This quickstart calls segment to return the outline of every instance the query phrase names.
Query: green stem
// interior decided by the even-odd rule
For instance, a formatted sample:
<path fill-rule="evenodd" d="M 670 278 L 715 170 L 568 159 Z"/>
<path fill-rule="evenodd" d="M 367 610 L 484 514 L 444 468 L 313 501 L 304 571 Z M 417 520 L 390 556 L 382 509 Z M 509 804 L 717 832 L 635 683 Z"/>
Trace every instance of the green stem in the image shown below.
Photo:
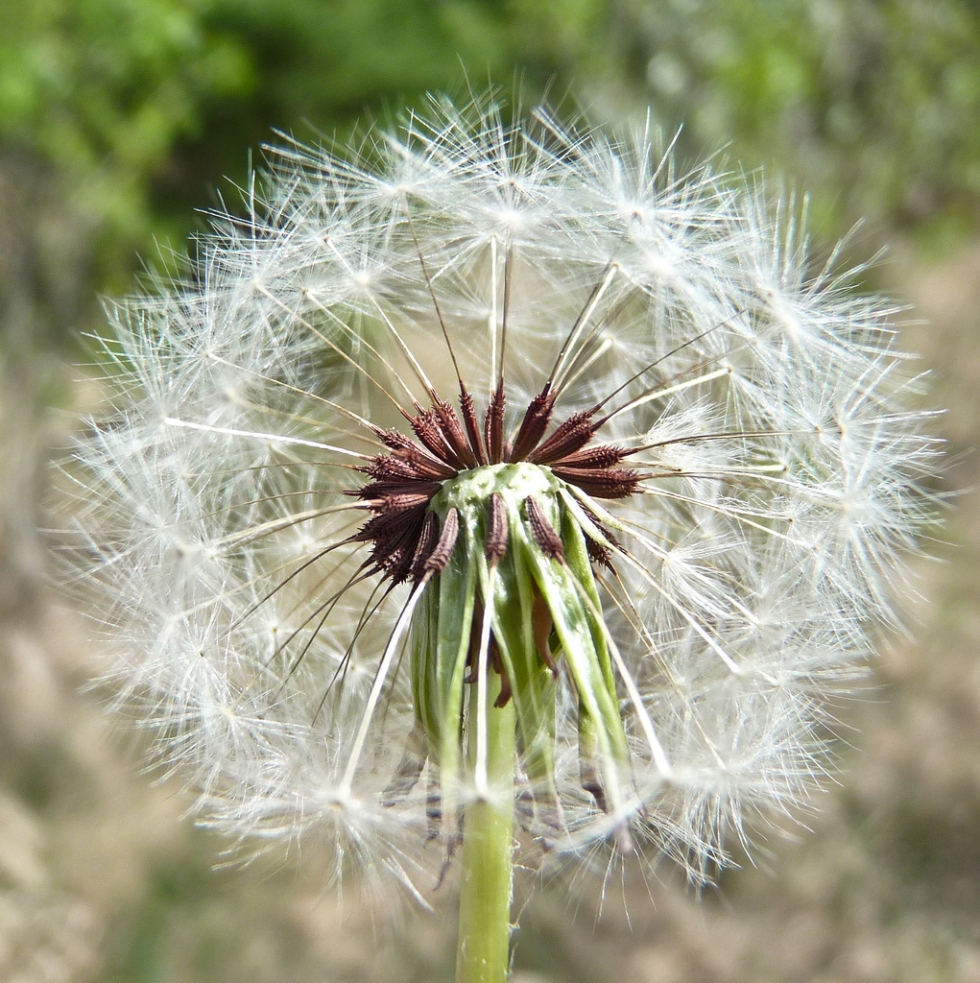
<path fill-rule="evenodd" d="M 464 811 L 462 873 L 456 983 L 505 983 L 508 974 L 511 927 L 510 911 L 512 888 L 515 739 L 516 720 L 513 699 L 503 709 L 491 706 L 499 690 L 499 677 L 491 671 L 487 695 L 488 783 L 492 793 L 491 800 L 473 801 Z M 472 684 L 469 719 L 476 721 L 478 685 Z M 475 757 L 475 740 L 469 740 L 468 763 L 472 770 Z"/>

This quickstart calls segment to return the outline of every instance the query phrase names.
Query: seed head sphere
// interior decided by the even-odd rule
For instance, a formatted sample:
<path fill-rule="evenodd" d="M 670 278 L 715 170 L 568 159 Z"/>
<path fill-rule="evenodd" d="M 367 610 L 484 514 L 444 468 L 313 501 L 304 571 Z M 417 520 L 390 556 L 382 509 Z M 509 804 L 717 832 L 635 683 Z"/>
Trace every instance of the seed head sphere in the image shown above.
<path fill-rule="evenodd" d="M 855 680 L 904 582 L 904 561 L 932 507 L 918 483 L 937 466 L 924 412 L 907 408 L 915 380 L 894 348 L 893 310 L 853 290 L 862 271 L 812 264 L 796 208 L 771 202 L 762 183 L 677 167 L 644 127 L 620 137 L 560 125 L 543 111 L 509 124 L 489 101 L 461 109 L 437 100 L 428 114 L 343 154 L 296 146 L 273 153 L 270 174 L 246 195 L 246 217 L 218 214 L 186 276 L 112 308 L 108 412 L 88 424 L 67 467 L 74 489 L 73 582 L 99 626 L 117 702 L 151 728 L 154 758 L 195 788 L 198 819 L 248 844 L 319 835 L 328 842 L 332 877 L 351 864 L 414 889 L 424 856 L 448 857 L 465 833 L 458 817 L 468 801 L 513 795 L 524 847 L 554 860 L 613 851 L 673 856 L 699 881 L 727 862 L 726 848 L 764 815 L 797 813 L 829 767 L 830 698 Z M 509 703 L 517 761 L 514 786 L 498 789 L 487 767 L 497 720 Z"/>

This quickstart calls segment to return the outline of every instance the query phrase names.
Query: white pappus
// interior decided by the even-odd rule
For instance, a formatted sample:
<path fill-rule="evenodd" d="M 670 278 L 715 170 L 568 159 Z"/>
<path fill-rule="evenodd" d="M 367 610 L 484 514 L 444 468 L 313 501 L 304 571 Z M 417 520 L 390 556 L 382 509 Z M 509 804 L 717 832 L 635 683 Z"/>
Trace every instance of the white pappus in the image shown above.
<path fill-rule="evenodd" d="M 152 729 L 154 758 L 197 789 L 197 818 L 249 843 L 319 834 L 327 840 L 337 876 L 349 862 L 414 885 L 425 839 L 440 837 L 436 865 L 460 838 L 459 810 L 475 796 L 514 796 L 526 846 L 549 858 L 588 857 L 601 844 L 674 856 L 699 880 L 726 862 L 725 841 L 767 810 L 794 813 L 828 768 L 828 696 L 852 680 L 867 660 L 877 627 L 897 622 L 890 605 L 930 505 L 918 482 L 934 470 L 937 450 L 905 396 L 916 381 L 893 346 L 892 309 L 852 291 L 856 272 L 812 267 L 795 209 L 768 203 L 764 187 L 699 168 L 682 173 L 644 128 L 620 138 L 559 125 L 544 111 L 508 124 L 488 101 L 463 109 L 437 100 L 429 113 L 344 154 L 295 146 L 277 152 L 245 218 L 218 215 L 186 277 L 112 307 L 108 412 L 89 422 L 65 467 L 72 489 L 68 580 L 98 625 L 118 702 Z M 486 763 L 496 719 L 509 705 L 516 748 L 516 779 L 498 789 Z"/>

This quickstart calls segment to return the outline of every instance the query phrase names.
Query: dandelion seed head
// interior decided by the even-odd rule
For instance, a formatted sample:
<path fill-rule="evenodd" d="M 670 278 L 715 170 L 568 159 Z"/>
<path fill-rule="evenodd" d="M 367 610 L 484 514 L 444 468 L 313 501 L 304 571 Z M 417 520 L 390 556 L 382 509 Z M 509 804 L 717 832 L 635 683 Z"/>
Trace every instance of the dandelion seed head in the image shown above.
<path fill-rule="evenodd" d="M 544 863 L 607 866 L 609 850 L 671 855 L 697 880 L 709 878 L 766 815 L 797 815 L 832 767 L 830 698 L 853 685 L 882 625 L 895 626 L 905 560 L 932 508 L 919 483 L 937 466 L 926 414 L 910 408 L 917 384 L 894 346 L 893 307 L 851 293 L 857 272 L 811 263 L 800 207 L 702 167 L 682 172 L 648 127 L 621 138 L 562 126 L 544 112 L 507 125 L 489 102 L 461 109 L 438 100 L 428 115 L 346 154 L 294 145 L 272 155 L 269 176 L 249 189 L 246 216 L 217 215 L 187 278 L 109 308 L 116 336 L 106 344 L 108 413 L 89 422 L 70 462 L 68 581 L 100 627 L 117 702 L 151 731 L 153 758 L 197 790 L 196 817 L 250 848 L 320 837 L 332 857 L 329 878 L 359 866 L 413 891 L 424 860 L 452 852 L 466 803 L 513 796 L 519 821 Z M 487 722 L 511 706 L 518 750 L 514 788 L 499 788 L 485 770 Z"/>

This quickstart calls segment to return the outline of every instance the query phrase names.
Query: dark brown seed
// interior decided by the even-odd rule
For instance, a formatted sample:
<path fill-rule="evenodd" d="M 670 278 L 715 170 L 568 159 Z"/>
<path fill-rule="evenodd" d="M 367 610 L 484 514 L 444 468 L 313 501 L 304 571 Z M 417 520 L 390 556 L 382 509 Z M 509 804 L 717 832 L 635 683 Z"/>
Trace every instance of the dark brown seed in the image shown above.
<path fill-rule="evenodd" d="M 413 444 L 410 448 L 396 452 L 399 458 L 409 463 L 416 468 L 420 476 L 430 477 L 444 480 L 454 477 L 458 474 L 458 470 L 427 454 L 421 449 Z"/>
<path fill-rule="evenodd" d="M 491 396 L 489 405 L 485 419 L 485 431 L 487 451 L 490 464 L 502 463 L 504 459 L 504 419 L 505 395 L 502 386 L 498 386 Z"/>
<path fill-rule="evenodd" d="M 371 519 L 362 527 L 354 537 L 356 541 L 374 540 L 379 543 L 388 541 L 398 536 L 407 528 L 423 521 L 427 502 L 412 509 L 390 510 L 385 511 Z"/>
<path fill-rule="evenodd" d="M 630 450 L 609 444 L 601 444 L 594 447 L 586 448 L 564 456 L 559 460 L 554 461 L 556 465 L 565 468 L 585 468 L 606 469 L 619 464 L 622 459 L 630 454 Z"/>
<path fill-rule="evenodd" d="M 586 546 L 589 559 L 596 565 L 609 569 L 613 569 L 611 560 L 612 552 L 608 547 L 589 537 L 586 537 Z"/>
<path fill-rule="evenodd" d="M 370 465 L 362 469 L 366 473 L 376 480 L 383 481 L 390 481 L 394 479 L 416 479 L 421 477 L 414 465 L 408 461 L 397 458 L 391 455 L 378 455 L 372 461 Z"/>
<path fill-rule="evenodd" d="M 533 398 L 526 411 L 517 435 L 514 439 L 512 451 L 507 457 L 512 461 L 523 461 L 534 449 L 545 433 L 552 414 L 555 398 L 549 391 L 550 386 L 546 385 L 542 392 Z"/>
<path fill-rule="evenodd" d="M 362 527 L 351 541 L 373 542 L 369 559 L 373 565 L 373 572 L 380 572 L 394 584 L 401 583 L 412 575 L 414 558 L 417 552 L 426 506 L 422 505 L 415 510 L 395 511 L 377 516 Z"/>
<path fill-rule="evenodd" d="M 495 492 L 491 496 L 489 503 L 487 518 L 487 532 L 485 546 L 485 557 L 492 562 L 499 562 L 506 554 L 509 531 L 505 504 L 501 495 Z"/>
<path fill-rule="evenodd" d="M 371 553 L 371 559 L 375 570 L 383 572 L 395 584 L 403 583 L 410 576 L 415 548 L 422 525 L 422 518 L 414 515 L 412 523 L 388 536 L 381 536 L 375 540 Z"/>
<path fill-rule="evenodd" d="M 460 403 L 464 421 L 471 448 L 480 465 L 486 465 L 488 462 L 483 442 L 479 430 L 473 400 L 465 387 L 461 382 L 460 389 Z"/>
<path fill-rule="evenodd" d="M 403 411 L 416 439 L 396 430 L 372 428 L 379 442 L 391 452 L 378 454 L 360 470 L 374 480 L 347 494 L 360 498 L 375 515 L 349 541 L 372 543 L 370 563 L 395 583 L 410 577 L 416 582 L 441 572 L 451 558 L 458 533 L 458 517 L 452 509 L 439 533 L 436 518 L 427 510 L 444 482 L 474 467 L 524 460 L 550 468 L 555 476 L 597 498 L 618 499 L 629 497 L 647 475 L 618 465 L 634 451 L 610 444 L 587 447 L 603 421 L 592 422 L 596 409 L 572 414 L 543 441 L 554 412 L 555 398 L 548 385 L 529 403 L 513 441 L 507 441 L 504 428 L 506 398 L 502 381 L 492 393 L 481 431 L 472 398 L 461 381 L 459 410 L 435 396 L 430 410 L 415 405 L 415 414 Z M 487 504 L 485 555 L 494 564 L 507 555 L 509 529 L 504 501 L 496 492 Z M 529 528 L 537 545 L 548 558 L 563 561 L 564 547 L 540 503 L 530 497 L 524 501 Z M 604 545 L 587 536 L 588 555 L 594 564 L 608 567 L 619 545 L 594 516 L 589 516 L 609 542 Z"/>
<path fill-rule="evenodd" d="M 426 561 L 424 567 L 426 573 L 438 574 L 442 572 L 448 564 L 454 551 L 459 529 L 458 514 L 456 508 L 450 508 L 446 515 L 438 542 L 435 549 Z"/>
<path fill-rule="evenodd" d="M 443 437 L 457 458 L 465 468 L 474 468 L 477 464 L 477 459 L 468 443 L 467 439 L 455 410 L 449 403 L 439 400 L 434 407 Z"/>
<path fill-rule="evenodd" d="M 388 429 L 378 428 L 374 428 L 374 433 L 385 446 L 393 450 L 401 450 L 414 447 L 415 446 L 411 438 L 399 431 Z"/>
<path fill-rule="evenodd" d="M 614 549 L 623 550 L 622 545 L 612 532 L 607 529 L 594 511 L 586 506 L 580 505 L 584 513 L 595 527 L 608 542 L 609 546 Z M 586 531 L 586 535 L 590 542 L 594 542 Z M 597 545 L 603 545 L 598 543 Z"/>
<path fill-rule="evenodd" d="M 413 478 L 444 480 L 455 476 L 458 471 L 421 450 L 414 442 L 406 438 L 404 444 L 393 448 L 396 452 L 392 455 L 384 454 L 376 455 L 368 466 L 357 469 L 376 478 L 382 479 L 388 476 L 399 476 Z"/>
<path fill-rule="evenodd" d="M 591 421 L 592 411 L 575 413 L 557 427 L 547 440 L 530 455 L 529 460 L 537 464 L 547 464 L 557 461 L 585 446 L 593 438 L 596 428 Z"/>
<path fill-rule="evenodd" d="M 447 442 L 443 435 L 437 414 L 433 411 L 420 410 L 417 415 L 408 417 L 413 430 L 418 438 L 432 454 L 453 468 L 458 470 L 462 468 L 462 463 Z"/>
<path fill-rule="evenodd" d="M 358 496 L 367 499 L 393 499 L 400 495 L 405 494 L 414 496 L 421 495 L 433 496 L 442 488 L 441 482 L 414 480 L 404 480 L 378 481 L 367 484 L 358 492 Z"/>
<path fill-rule="evenodd" d="M 634 492 L 641 479 L 640 473 L 626 469 L 566 468 L 559 465 L 552 465 L 552 471 L 557 477 L 580 488 L 588 494 L 596 498 L 619 499 L 628 497 Z"/>
<path fill-rule="evenodd" d="M 532 496 L 528 496 L 524 501 L 526 513 L 533 538 L 546 557 L 551 560 L 563 561 L 564 549 L 561 539 L 549 521 L 542 508 Z"/>
<path fill-rule="evenodd" d="M 458 473 L 420 452 L 415 455 L 405 452 L 396 456 L 390 455 L 380 455 L 374 459 L 370 465 L 362 470 L 377 480 L 386 481 L 442 481 L 453 477 Z"/>
<path fill-rule="evenodd" d="M 426 513 L 414 552 L 410 573 L 411 579 L 416 583 L 421 579 L 425 572 L 425 565 L 433 553 L 437 545 L 439 537 L 439 526 L 438 517 L 431 511 Z"/>
<path fill-rule="evenodd" d="M 430 502 L 432 496 L 426 491 L 409 491 L 385 496 L 383 511 L 388 512 L 404 511 L 410 509 L 415 509 Z"/>

